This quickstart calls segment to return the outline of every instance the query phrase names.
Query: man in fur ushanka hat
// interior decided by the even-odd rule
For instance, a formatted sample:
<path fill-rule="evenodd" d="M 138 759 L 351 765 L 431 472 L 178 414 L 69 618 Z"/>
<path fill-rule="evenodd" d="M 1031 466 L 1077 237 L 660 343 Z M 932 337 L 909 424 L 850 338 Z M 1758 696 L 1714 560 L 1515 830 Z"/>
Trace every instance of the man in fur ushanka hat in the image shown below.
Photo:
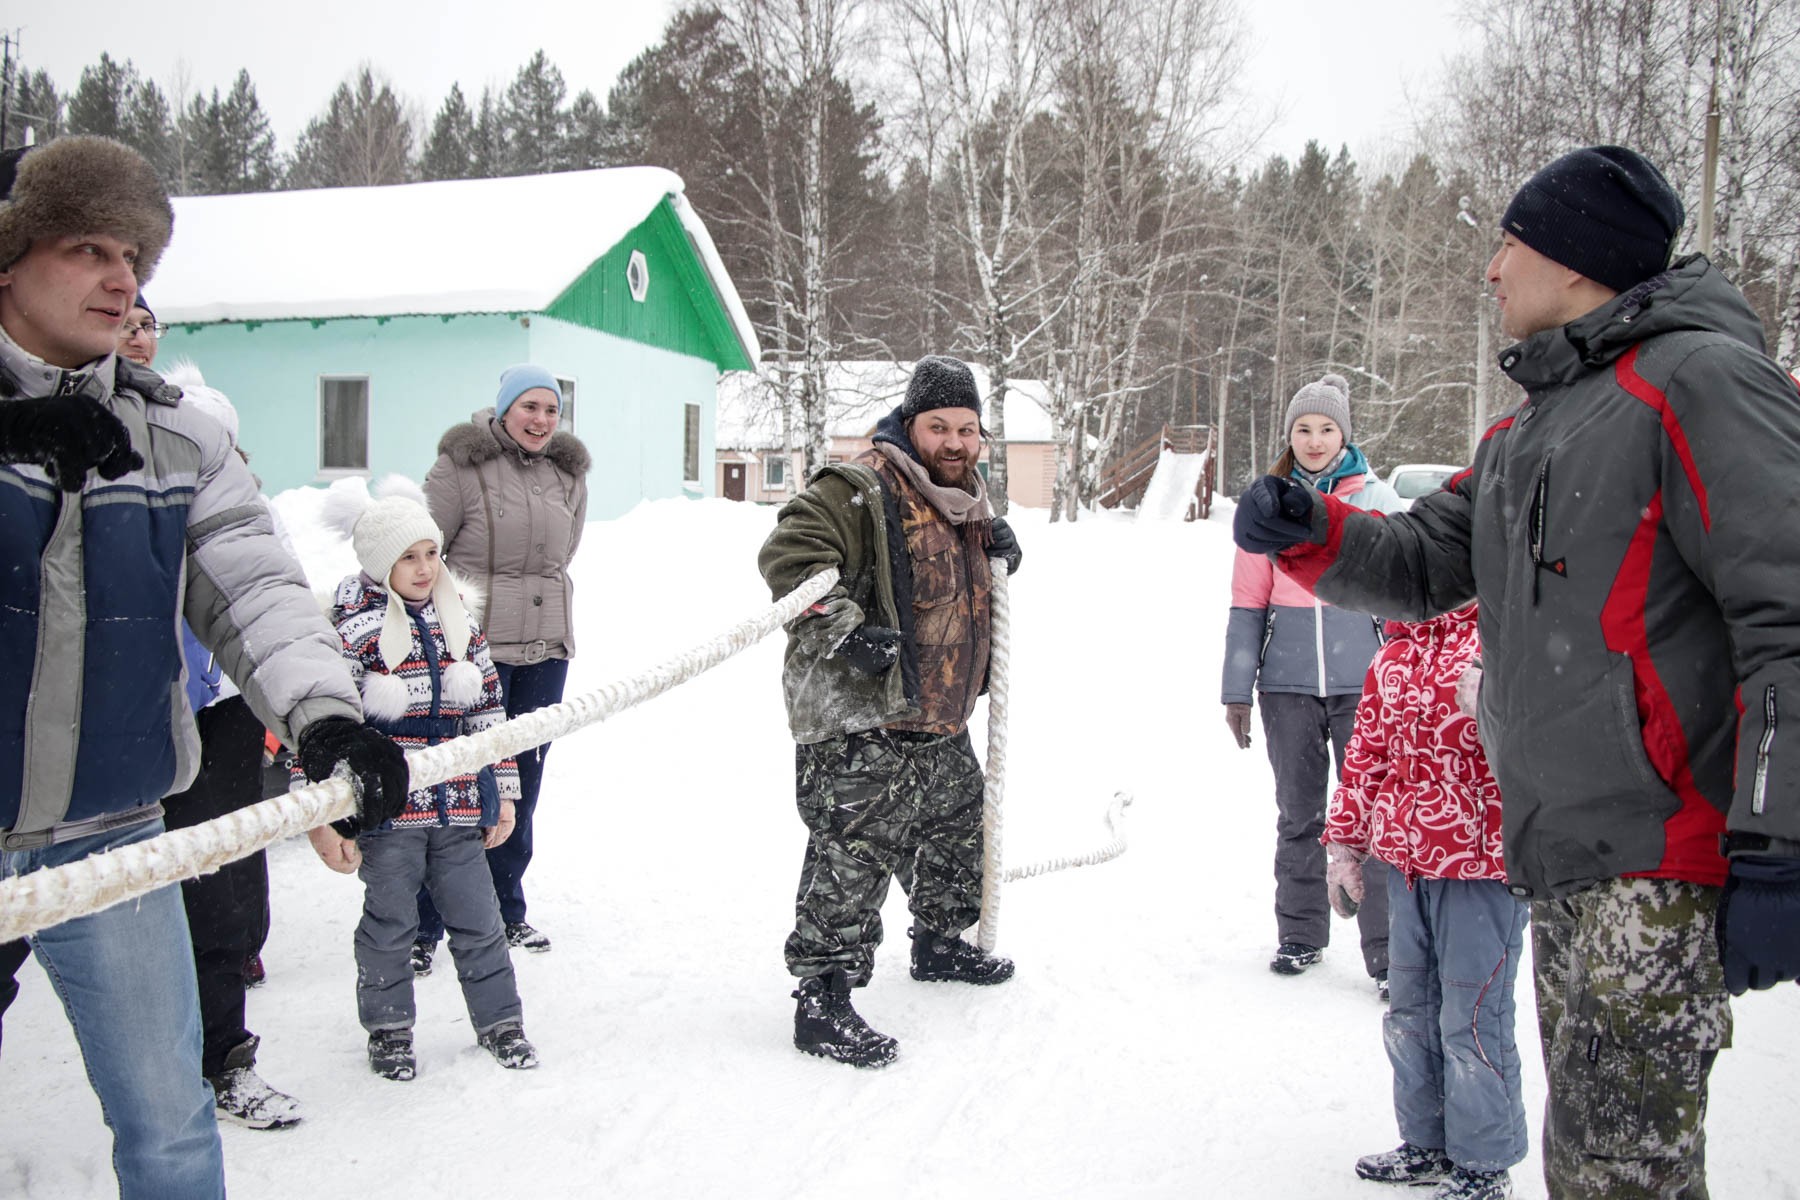
<path fill-rule="evenodd" d="M 364 725 L 355 682 L 296 562 L 280 545 L 255 483 L 218 422 L 180 403 L 180 390 L 116 353 L 119 328 L 170 240 L 174 216 L 163 187 L 142 155 L 110 139 L 69 136 L 0 163 L 0 309 L 0 613 L 0 836 L 0 876 L 21 876 L 154 838 L 164 831 L 162 799 L 195 780 L 201 748 L 182 680 L 181 620 L 237 681 L 257 718 L 296 750 L 313 779 L 344 769 L 357 780 L 362 819 L 377 823 L 405 801 L 408 775 L 400 748 Z M 29 942 L 59 988 L 97 1096 L 114 1132 L 113 1160 L 122 1196 L 224 1197 L 224 1174 L 213 1097 L 203 1079 L 196 978 L 179 889 L 171 884 L 119 905 L 34 931 Z"/>

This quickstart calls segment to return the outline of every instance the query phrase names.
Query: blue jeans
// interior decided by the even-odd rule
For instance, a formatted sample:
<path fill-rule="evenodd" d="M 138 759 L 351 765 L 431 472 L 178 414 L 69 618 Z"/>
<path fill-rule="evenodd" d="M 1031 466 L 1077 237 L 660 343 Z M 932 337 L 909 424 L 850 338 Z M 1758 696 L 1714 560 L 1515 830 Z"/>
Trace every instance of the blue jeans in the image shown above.
<path fill-rule="evenodd" d="M 526 921 L 526 902 L 521 881 L 533 855 L 533 818 L 541 786 L 545 759 L 551 744 L 546 743 L 516 756 L 521 795 L 516 804 L 516 826 L 507 841 L 487 852 L 487 860 L 504 923 L 511 925 Z M 539 663 L 526 665 L 496 664 L 509 719 L 562 701 L 569 663 L 567 659 L 547 659 Z M 436 943 L 443 936 L 444 924 L 427 890 L 419 891 L 419 938 Z"/>
<path fill-rule="evenodd" d="M 193 959 L 180 888 L 171 884 L 137 899 L 31 934 L 32 946 L 65 1008 L 106 1122 L 114 1134 L 113 1160 L 122 1200 L 183 1200 L 225 1196 L 222 1152 L 214 1112 L 214 1098 L 201 1070 L 201 1028 Z M 0 878 L 78 861 L 100 851 L 153 838 L 164 829 L 161 819 L 32 851 L 0 852 Z"/>
<path fill-rule="evenodd" d="M 1458 1166 L 1490 1172 L 1509 1168 L 1523 1159 L 1529 1147 L 1515 1028 L 1514 988 L 1529 908 L 1498 881 L 1419 878 L 1410 889 L 1403 875 L 1389 866 L 1387 874 L 1391 935 L 1389 943 L 1390 1007 L 1384 1019 L 1384 1040 L 1394 1075 L 1393 1094 L 1400 1137 L 1417 1146 L 1442 1149 Z"/>

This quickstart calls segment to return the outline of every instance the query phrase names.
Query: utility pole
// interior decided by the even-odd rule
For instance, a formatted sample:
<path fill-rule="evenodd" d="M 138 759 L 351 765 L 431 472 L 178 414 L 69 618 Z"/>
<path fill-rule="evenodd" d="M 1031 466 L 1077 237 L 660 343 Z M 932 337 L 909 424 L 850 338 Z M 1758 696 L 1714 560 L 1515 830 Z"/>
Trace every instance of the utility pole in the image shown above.
<path fill-rule="evenodd" d="M 1715 9 L 1715 46 L 1712 62 L 1708 106 L 1705 121 L 1702 196 L 1697 232 L 1700 252 L 1710 257 L 1714 230 L 1714 207 L 1720 126 L 1720 117 L 1718 101 L 1718 83 L 1722 42 L 1722 13 L 1724 0 L 1718 0 Z"/>
<path fill-rule="evenodd" d="M 17 43 L 16 33 L 0 34 L 0 53 L 4 55 L 0 62 L 0 149 L 4 149 L 7 143 L 7 139 L 13 76 L 13 51 Z"/>
<path fill-rule="evenodd" d="M 1491 357 L 1487 288 L 1484 266 L 1478 268 L 1476 303 L 1476 342 L 1475 378 L 1471 408 L 1471 426 L 1469 438 L 1469 461 L 1472 462 L 1487 425 L 1486 405 L 1491 367 Z M 1471 197 L 1461 196 L 1457 219 L 1470 228 L 1475 236 L 1478 263 L 1481 257 L 1480 223 L 1473 213 Z"/>

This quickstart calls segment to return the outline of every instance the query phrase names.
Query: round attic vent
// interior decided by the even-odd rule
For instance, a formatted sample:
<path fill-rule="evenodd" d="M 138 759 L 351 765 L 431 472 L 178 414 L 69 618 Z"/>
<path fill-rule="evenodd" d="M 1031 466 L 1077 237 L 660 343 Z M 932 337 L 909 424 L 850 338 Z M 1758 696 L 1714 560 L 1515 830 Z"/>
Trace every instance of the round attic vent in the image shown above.
<path fill-rule="evenodd" d="M 627 268 L 627 279 L 633 301 L 643 302 L 647 293 L 648 281 L 648 271 L 647 262 L 642 252 L 634 250 L 630 255 Z"/>

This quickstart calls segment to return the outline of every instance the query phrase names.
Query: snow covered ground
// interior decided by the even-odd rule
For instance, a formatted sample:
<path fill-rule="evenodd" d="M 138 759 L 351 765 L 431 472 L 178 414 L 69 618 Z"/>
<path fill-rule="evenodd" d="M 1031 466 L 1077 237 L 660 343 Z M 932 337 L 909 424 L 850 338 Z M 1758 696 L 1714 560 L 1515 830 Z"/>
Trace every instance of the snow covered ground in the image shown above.
<path fill-rule="evenodd" d="M 1130 850 L 1118 861 L 1008 885 L 999 948 L 1020 963 L 1016 979 L 993 990 L 914 984 L 905 973 L 905 905 L 895 889 L 876 979 L 856 1000 L 876 1027 L 901 1039 L 902 1059 L 887 1071 L 860 1072 L 795 1053 L 782 949 L 802 847 L 773 639 L 669 696 L 559 742 L 550 756 L 530 887 L 532 920 L 556 939 L 551 954 L 515 958 L 540 1070 L 508 1074 L 475 1047 L 451 971 L 420 981 L 419 1079 L 394 1085 L 369 1074 L 354 1010 L 350 942 L 362 888 L 318 864 L 301 838 L 272 849 L 274 928 L 266 953 L 269 981 L 249 998 L 265 1078 L 304 1101 L 307 1121 L 289 1132 L 223 1129 L 231 1194 L 244 1198 L 599 1196 L 627 1198 L 1295 1197 L 1391 1196 L 1351 1175 L 1354 1157 L 1396 1142 L 1376 999 L 1344 922 L 1323 965 L 1297 980 L 1270 974 L 1272 783 L 1261 743 L 1240 753 L 1224 728 L 1217 691 L 1230 562 L 1228 504 L 1207 524 L 1153 523 L 1112 515 L 1054 527 L 1030 511 L 1012 516 L 1027 556 L 1014 586 L 1015 631 L 1007 853 L 1017 864 L 1098 846 L 1108 797 L 1128 789 Z M 752 562 L 773 512 L 722 501 L 665 501 L 589 527 L 577 566 L 580 649 L 572 692 L 633 671 L 730 625 L 767 599 Z M 39 967 L 27 966 L 0 1057 L 0 1194 L 65 1199 L 113 1195 L 108 1139 L 70 1034 Z M 1714 1070 L 1708 1158 L 1718 1197 L 1800 1197 L 1800 987 L 1739 1001 L 1735 1044 Z M 1521 1197 L 1544 1196 L 1536 1145 L 1543 1088 L 1527 970 L 1518 995 L 1534 1153 L 1513 1173 Z M 281 503 L 320 587 L 349 565 L 308 523 L 313 494 L 289 493 Z"/>

